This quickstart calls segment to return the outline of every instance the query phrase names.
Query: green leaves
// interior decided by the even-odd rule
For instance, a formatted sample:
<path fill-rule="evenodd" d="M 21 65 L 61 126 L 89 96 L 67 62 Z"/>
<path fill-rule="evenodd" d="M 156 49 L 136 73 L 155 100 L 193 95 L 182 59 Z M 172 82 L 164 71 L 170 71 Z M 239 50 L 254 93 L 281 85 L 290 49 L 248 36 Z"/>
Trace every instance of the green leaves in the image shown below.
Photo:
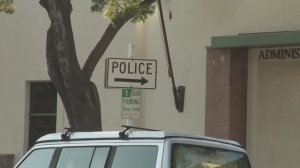
<path fill-rule="evenodd" d="M 10 14 L 14 13 L 15 9 L 14 5 L 13 4 L 13 0 L 0 0 L 0 12 L 4 12 Z"/>
<path fill-rule="evenodd" d="M 93 6 L 92 4 L 91 10 L 94 12 L 102 12 L 104 16 L 105 17 L 114 25 L 120 24 L 126 22 L 131 19 L 131 21 L 135 23 L 139 22 L 143 22 L 150 16 L 154 13 L 155 9 L 156 8 L 152 5 L 146 5 L 145 0 L 92 0 Z"/>

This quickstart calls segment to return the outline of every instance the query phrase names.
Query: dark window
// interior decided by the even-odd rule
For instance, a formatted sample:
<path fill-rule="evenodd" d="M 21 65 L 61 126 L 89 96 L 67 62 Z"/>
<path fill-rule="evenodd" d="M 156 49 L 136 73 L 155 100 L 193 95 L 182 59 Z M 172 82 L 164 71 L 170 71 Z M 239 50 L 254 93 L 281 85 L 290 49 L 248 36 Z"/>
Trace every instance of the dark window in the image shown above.
<path fill-rule="evenodd" d="M 37 139 L 42 136 L 46 134 L 56 132 L 57 100 L 57 93 L 55 89 L 52 84 L 53 83 L 47 82 L 32 82 L 30 85 L 30 104 L 29 133 L 29 147 L 32 147 Z"/>

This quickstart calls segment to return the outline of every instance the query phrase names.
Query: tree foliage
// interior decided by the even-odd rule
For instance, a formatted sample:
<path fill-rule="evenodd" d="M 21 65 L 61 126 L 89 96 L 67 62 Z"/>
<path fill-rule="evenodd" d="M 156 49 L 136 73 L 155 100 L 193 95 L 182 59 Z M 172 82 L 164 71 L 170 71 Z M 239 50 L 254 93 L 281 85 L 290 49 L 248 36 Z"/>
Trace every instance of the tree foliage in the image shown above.
<path fill-rule="evenodd" d="M 15 6 L 13 4 L 13 0 L 0 0 L 0 12 L 4 12 L 10 14 L 14 13 L 15 9 Z"/>
<path fill-rule="evenodd" d="M 144 0 L 92 0 L 93 6 L 92 4 L 91 10 L 94 12 L 102 12 L 105 18 L 106 17 L 113 25 L 122 24 L 130 19 L 134 23 L 140 22 L 144 22 L 148 17 L 149 16 L 153 14 L 155 10 L 155 6 L 153 5 L 145 5 Z"/>

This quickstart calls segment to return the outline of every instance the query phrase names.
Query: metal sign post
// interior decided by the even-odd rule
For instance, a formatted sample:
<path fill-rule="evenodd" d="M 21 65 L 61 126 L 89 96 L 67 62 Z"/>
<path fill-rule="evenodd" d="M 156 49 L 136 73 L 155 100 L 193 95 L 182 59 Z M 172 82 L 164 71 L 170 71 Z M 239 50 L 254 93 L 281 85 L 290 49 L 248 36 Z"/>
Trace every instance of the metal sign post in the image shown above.
<path fill-rule="evenodd" d="M 140 117 L 141 112 L 140 109 L 140 102 L 141 90 L 137 89 L 133 89 L 132 86 L 129 88 L 123 88 L 122 91 L 121 110 L 121 117 L 124 119 L 126 119 L 126 125 L 129 126 L 133 126 L 134 124 L 133 119 L 141 118 Z M 132 82 L 136 82 L 138 83 L 140 82 L 135 79 L 124 78 L 120 78 L 117 81 L 115 77 L 115 82 L 119 81 L 120 82 L 125 82 L 125 84 L 129 84 L 132 85 Z M 129 58 L 132 62 L 134 55 L 134 45 L 130 43 L 128 47 L 128 60 Z M 144 85 L 144 82 L 140 81 L 141 85 Z M 155 72 L 156 74 L 156 69 Z M 122 79 L 124 80 L 119 80 Z"/>

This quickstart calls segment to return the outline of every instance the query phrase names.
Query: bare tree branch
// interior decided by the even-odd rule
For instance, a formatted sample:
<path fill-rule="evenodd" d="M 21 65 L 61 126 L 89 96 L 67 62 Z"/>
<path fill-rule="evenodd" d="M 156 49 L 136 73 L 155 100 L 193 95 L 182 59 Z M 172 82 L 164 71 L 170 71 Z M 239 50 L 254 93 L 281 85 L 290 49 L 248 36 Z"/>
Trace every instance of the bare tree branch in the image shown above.
<path fill-rule="evenodd" d="M 82 71 L 86 79 L 86 81 L 90 80 L 90 79 L 95 68 L 97 64 L 104 54 L 107 48 L 110 44 L 119 30 L 124 24 L 121 25 L 116 27 L 111 24 L 109 24 L 109 25 L 99 41 L 90 54 L 86 62 L 83 67 L 83 69 Z"/>

